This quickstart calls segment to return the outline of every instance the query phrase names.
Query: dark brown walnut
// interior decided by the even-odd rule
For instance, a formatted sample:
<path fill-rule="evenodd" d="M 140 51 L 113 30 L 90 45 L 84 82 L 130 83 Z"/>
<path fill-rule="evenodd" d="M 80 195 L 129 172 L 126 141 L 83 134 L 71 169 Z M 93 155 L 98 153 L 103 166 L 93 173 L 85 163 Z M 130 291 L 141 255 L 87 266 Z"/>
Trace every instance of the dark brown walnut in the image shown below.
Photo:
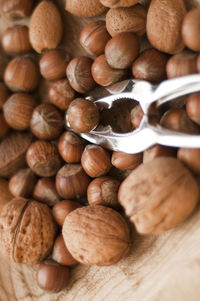
<path fill-rule="evenodd" d="M 98 205 L 96 206 L 90 206 L 79 208 L 71 212 L 66 218 L 63 227 L 62 232 L 65 243 L 69 251 L 74 258 L 81 263 L 89 265 L 106 266 L 114 264 L 127 254 L 130 248 L 130 230 L 124 218 L 117 212 L 110 208 Z"/>
<path fill-rule="evenodd" d="M 2 0 L 0 4 L 0 10 L 2 14 L 9 18 L 14 20 L 24 18 L 30 15 L 33 6 L 34 0 Z"/>
<path fill-rule="evenodd" d="M 56 227 L 50 210 L 47 205 L 32 200 L 21 198 L 16 198 L 4 206 L 0 216 L 0 227 L 1 253 L 14 262 L 32 265 L 36 264 L 43 260 L 49 253 L 53 245 L 56 232 Z"/>
<path fill-rule="evenodd" d="M 34 136 L 30 133 L 25 133 L 13 132 L 3 140 L 0 144 L 0 177 L 4 177 L 8 178 L 15 173 L 21 168 L 25 166 L 26 160 L 25 158 L 26 152 L 32 141 L 33 137 Z"/>
<path fill-rule="evenodd" d="M 45 203 L 49 206 L 53 206 L 59 202 L 60 201 L 60 197 L 57 192 L 55 182 L 55 178 L 40 178 L 35 186 L 33 193 L 33 198 L 38 201 Z"/>
<path fill-rule="evenodd" d="M 92 0 L 88 1 L 82 0 L 66 0 L 65 9 L 71 13 L 72 14 L 81 17 L 92 17 L 100 15 L 104 12 L 106 11 L 106 7 L 101 4 L 99 0 Z"/>
<path fill-rule="evenodd" d="M 129 7 L 134 5 L 138 3 L 140 1 L 138 0 L 116 0 L 118 1 L 114 0 L 100 0 L 101 3 L 105 6 L 110 8 L 123 7 Z"/>
<path fill-rule="evenodd" d="M 2 178 L 0 178 L 0 213 L 2 209 L 5 204 L 6 204 L 13 199 L 13 195 L 10 193 L 9 189 L 9 185 L 8 181 Z"/>
<path fill-rule="evenodd" d="M 177 151 L 177 149 L 172 147 L 168 147 L 160 145 L 156 145 L 148 149 L 143 152 L 143 163 L 146 163 L 153 160 L 158 157 L 176 157 Z"/>
<path fill-rule="evenodd" d="M 141 165 L 130 174 L 121 185 L 119 191 L 119 202 L 124 208 L 126 213 L 134 224 L 137 231 L 141 234 L 160 234 L 179 225 L 182 222 L 192 213 L 198 201 L 199 195 L 199 189 L 195 179 L 187 168 L 179 161 L 173 158 L 165 157 L 159 157 L 148 163 Z"/>

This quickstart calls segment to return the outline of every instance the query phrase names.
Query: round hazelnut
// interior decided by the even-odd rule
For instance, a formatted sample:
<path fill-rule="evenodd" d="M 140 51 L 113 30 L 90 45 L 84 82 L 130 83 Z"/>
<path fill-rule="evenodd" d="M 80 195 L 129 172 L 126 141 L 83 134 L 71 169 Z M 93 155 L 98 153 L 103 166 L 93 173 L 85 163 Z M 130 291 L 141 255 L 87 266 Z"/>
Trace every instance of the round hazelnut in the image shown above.
<path fill-rule="evenodd" d="M 138 36 L 134 33 L 130 32 L 124 32 L 116 35 L 107 43 L 105 49 L 105 53 L 106 59 L 109 65 L 113 68 L 120 69 L 124 69 L 129 67 L 136 58 L 138 56 L 140 48 Z"/>
<path fill-rule="evenodd" d="M 62 265 L 71 266 L 77 264 L 77 260 L 75 260 L 67 249 L 62 235 L 61 233 L 56 239 L 54 243 L 52 254 L 52 256 L 51 256 L 53 260 Z"/>
<path fill-rule="evenodd" d="M 13 195 L 11 194 L 9 190 L 8 181 L 2 178 L 0 178 L 0 213 L 2 210 L 3 206 L 13 199 Z"/>
<path fill-rule="evenodd" d="M 144 113 L 140 105 L 140 104 L 136 105 L 131 111 L 131 122 L 134 127 L 134 128 L 138 128 L 144 115 Z"/>
<path fill-rule="evenodd" d="M 9 182 L 9 189 L 13 196 L 16 197 L 30 197 L 32 194 L 34 187 L 36 183 L 37 179 L 34 173 L 28 168 L 23 168 L 16 172 L 11 178 Z"/>
<path fill-rule="evenodd" d="M 32 265 L 39 263 L 48 255 L 53 245 L 56 232 L 56 225 L 54 222 L 52 214 L 47 205 L 31 200 L 19 197 L 11 201 L 4 206 L 1 212 L 0 221 L 0 229 L 1 253 L 14 262 Z"/>
<path fill-rule="evenodd" d="M 70 85 L 68 80 L 67 79 L 63 79 L 58 81 L 57 81 L 53 84 L 49 90 L 48 97 L 49 95 L 50 102 L 60 109 L 61 110 L 67 110 L 69 105 L 76 95 L 76 93 L 72 87 Z"/>
<path fill-rule="evenodd" d="M 80 42 L 83 47 L 89 54 L 93 55 L 98 56 L 104 53 L 104 51 L 106 44 L 109 40 L 110 36 L 106 29 L 105 22 L 106 21 L 100 20 L 89 23 L 82 30 L 80 36 Z"/>
<path fill-rule="evenodd" d="M 31 44 L 33 48 L 36 52 L 41 53 L 46 50 L 51 49 L 55 49 L 60 42 L 63 34 L 63 24 L 61 16 L 59 11 L 56 5 L 49 1 L 44 0 L 39 3 L 36 7 L 32 15 L 30 20 L 29 35 Z"/>
<path fill-rule="evenodd" d="M 4 103 L 5 103 L 8 98 L 10 93 L 9 92 L 8 88 L 6 87 L 4 83 L 0 82 L 0 110 L 4 109 L 3 108 Z"/>
<path fill-rule="evenodd" d="M 67 120 L 70 126 L 74 131 L 82 133 L 86 132 L 90 132 L 93 129 L 98 125 L 100 116 L 99 115 L 99 111 L 96 105 L 91 101 L 82 98 L 78 98 L 74 100 L 70 103 L 70 104 L 67 111 Z"/>
<path fill-rule="evenodd" d="M 129 175 L 120 186 L 118 195 L 120 204 L 124 207 L 126 213 L 134 224 L 137 231 L 141 234 L 160 234 L 175 227 L 185 220 L 193 211 L 197 203 L 199 196 L 199 189 L 196 181 L 188 169 L 179 161 L 173 158 L 167 157 L 159 157 L 148 163 L 142 164 Z"/>
<path fill-rule="evenodd" d="M 158 157 L 176 157 L 177 151 L 177 149 L 172 147 L 168 147 L 160 145 L 156 145 L 144 151 L 143 156 L 143 163 L 146 163 L 151 161 Z"/>
<path fill-rule="evenodd" d="M 60 197 L 57 192 L 55 182 L 55 178 L 42 178 L 38 180 L 34 188 L 33 194 L 33 198 L 38 201 L 45 203 L 49 206 L 53 206 L 59 202 L 60 201 Z"/>
<path fill-rule="evenodd" d="M 8 88 L 15 92 L 21 91 L 22 92 L 30 92 L 34 91 L 37 87 L 39 83 L 40 76 L 39 74 L 39 70 L 36 64 L 32 58 L 28 56 L 19 56 L 10 61 L 5 70 L 4 77 L 5 84 L 9 87 Z"/>
<path fill-rule="evenodd" d="M 111 8 L 108 12 L 106 16 L 106 27 L 108 31 L 111 36 L 114 36 L 119 33 L 124 32 L 133 32 L 140 36 L 142 36 L 146 31 L 146 20 L 147 12 L 146 8 L 142 5 L 141 4 L 137 4 L 131 7 L 127 7 Z"/>
<path fill-rule="evenodd" d="M 73 257 L 78 261 L 84 264 L 90 265 L 105 266 L 111 265 L 116 263 L 127 254 L 130 248 L 130 230 L 124 218 L 116 211 L 108 207 L 96 205 L 97 206 L 88 206 L 76 209 L 67 216 L 64 223 L 62 231 L 63 236 L 66 246 Z"/>
<path fill-rule="evenodd" d="M 118 198 L 118 191 L 120 183 L 119 181 L 111 177 L 107 176 L 103 176 L 95 179 L 89 184 L 87 191 L 87 195 L 88 203 L 91 205 L 102 205 L 110 207 L 117 208 L 119 207 Z"/>
<path fill-rule="evenodd" d="M 34 173 L 35 172 L 38 176 L 45 177 L 50 177 L 56 175 L 56 174 L 59 169 L 61 165 L 61 160 L 58 153 L 56 146 L 49 142 L 43 141 L 35 141 L 35 142 L 31 144 L 27 151 L 26 156 L 26 160 L 28 165 Z"/>
<path fill-rule="evenodd" d="M 117 0 L 119 1 L 113 0 L 100 0 L 101 3 L 105 6 L 110 8 L 123 7 L 129 7 L 134 5 L 138 3 L 140 1 L 138 0 Z"/>
<path fill-rule="evenodd" d="M 1 41 L 2 47 L 3 49 L 7 54 L 16 55 L 24 53 L 31 51 L 32 48 L 29 39 L 29 30 L 27 26 L 22 25 L 18 25 L 13 27 L 7 28 L 3 34 Z"/>
<path fill-rule="evenodd" d="M 106 11 L 106 7 L 105 7 L 101 4 L 99 0 L 92 0 L 88 1 L 82 0 L 67 0 L 64 8 L 72 14 L 81 17 L 92 17 L 100 15 Z"/>
<path fill-rule="evenodd" d="M 91 72 L 91 68 L 93 61 L 93 60 L 87 57 L 83 56 L 82 57 L 78 57 L 71 60 L 67 67 L 66 72 L 66 74 L 70 84 L 74 90 L 80 93 L 84 93 L 88 92 L 94 88 L 95 87 L 95 83 L 92 76 Z"/>
<path fill-rule="evenodd" d="M 81 158 L 81 163 L 83 168 L 87 174 L 91 177 L 97 177 L 105 175 L 110 170 L 111 166 L 111 158 L 109 152 L 102 147 L 101 146 L 89 144 L 85 148 Z"/>
<path fill-rule="evenodd" d="M 199 125 L 200 125 L 200 93 L 194 93 L 189 96 L 186 103 L 186 111 L 188 115 L 193 121 Z"/>
<path fill-rule="evenodd" d="M 24 18 L 30 15 L 31 13 L 34 1 L 35 0 L 1 0 L 0 5 L 0 10 L 2 14 L 9 18 L 13 20 Z"/>
<path fill-rule="evenodd" d="M 72 132 L 66 131 L 68 132 L 64 132 L 61 136 L 58 143 L 58 150 L 60 155 L 63 159 L 65 161 L 68 163 L 77 163 L 81 162 L 81 158 L 83 151 L 85 147 L 85 141 L 80 137 L 76 135 Z"/>
<path fill-rule="evenodd" d="M 41 59 L 39 63 L 41 75 L 47 80 L 49 81 L 53 81 L 61 79 L 65 76 L 66 68 L 69 62 L 70 58 L 68 53 L 63 50 L 50 50 L 46 52 L 45 52 Z"/>
<path fill-rule="evenodd" d="M 6 56 L 5 55 L 1 50 L 1 47 L 0 49 L 0 80 L 3 81 L 4 77 L 4 73 L 7 65 L 9 61 L 8 57 Z"/>
<path fill-rule="evenodd" d="M 180 148 L 178 151 L 177 156 L 180 161 L 181 161 L 190 169 L 195 173 L 198 174 L 200 174 L 200 149 L 194 149 L 184 148 Z"/>
<path fill-rule="evenodd" d="M 117 168 L 125 170 L 130 170 L 134 169 L 142 163 L 143 157 L 143 153 L 131 154 L 127 154 L 122 152 L 118 152 L 117 151 L 113 152 L 111 160 L 112 165 L 116 167 Z"/>
<path fill-rule="evenodd" d="M 0 113 L 0 140 L 6 136 L 9 132 L 10 129 L 4 117 L 4 114 L 2 113 Z"/>
<path fill-rule="evenodd" d="M 58 138 L 62 131 L 64 123 L 63 124 L 63 119 L 62 115 L 58 109 L 52 105 L 48 103 L 44 103 L 39 105 L 34 109 L 30 123 L 30 127 L 32 132 L 37 138 L 47 140 L 53 140 L 57 138 Z"/>
<path fill-rule="evenodd" d="M 22 93 L 18 93 L 14 94 L 7 100 L 3 106 L 3 110 L 5 119 L 8 125 L 12 128 L 18 130 L 25 130 L 29 128 L 30 124 L 31 117 L 34 109 L 36 107 L 37 103 L 36 99 L 32 96 L 28 94 Z"/>
<path fill-rule="evenodd" d="M 55 220 L 58 224 L 58 225 L 63 226 L 64 222 L 65 219 L 68 214 L 72 211 L 82 206 L 81 205 L 81 204 L 75 201 L 65 200 L 58 202 L 53 208 L 52 210 L 53 216 Z"/>
<path fill-rule="evenodd" d="M 200 8 L 195 8 L 197 9 L 190 10 L 185 16 L 183 20 L 182 27 L 182 34 L 183 40 L 186 46 L 192 50 L 195 51 L 200 51 L 200 39 L 199 35 L 200 27 Z"/>
<path fill-rule="evenodd" d="M 121 80 L 126 74 L 126 70 L 115 69 L 109 66 L 109 65 L 106 59 L 105 55 L 100 55 L 102 56 L 97 57 L 93 63 L 92 66 L 92 75 L 96 83 L 102 86 L 108 86 L 117 82 Z"/>
<path fill-rule="evenodd" d="M 56 188 L 60 196 L 64 199 L 72 199 L 77 198 L 77 199 L 86 195 L 88 184 L 89 186 L 90 179 L 83 169 L 81 165 L 82 164 L 66 164 L 59 170 L 56 176 Z"/>

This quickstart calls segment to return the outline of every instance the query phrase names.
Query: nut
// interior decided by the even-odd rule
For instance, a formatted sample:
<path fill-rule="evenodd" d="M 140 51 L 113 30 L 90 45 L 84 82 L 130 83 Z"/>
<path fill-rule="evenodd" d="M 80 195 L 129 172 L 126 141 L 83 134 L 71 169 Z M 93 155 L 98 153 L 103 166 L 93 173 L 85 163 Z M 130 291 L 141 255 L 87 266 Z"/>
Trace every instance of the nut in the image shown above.
<path fill-rule="evenodd" d="M 134 5 L 138 3 L 140 1 L 138 0 L 117 0 L 119 1 L 113 0 L 100 0 L 101 3 L 105 6 L 110 8 L 123 7 L 129 7 Z"/>
<path fill-rule="evenodd" d="M 58 202 L 53 208 L 52 210 L 53 216 L 55 220 L 58 224 L 58 225 L 63 226 L 64 222 L 65 219 L 68 214 L 72 211 L 82 206 L 81 205 L 81 204 L 75 201 L 65 200 Z"/>
<path fill-rule="evenodd" d="M 144 115 L 144 113 L 140 105 L 141 104 L 136 105 L 131 111 L 131 121 L 132 125 L 136 128 L 138 128 L 142 119 Z"/>
<path fill-rule="evenodd" d="M 53 206 L 59 202 L 60 201 L 60 197 L 57 192 L 55 182 L 55 178 L 42 178 L 38 180 L 33 192 L 33 198 L 38 201 L 45 203 L 49 206 Z"/>
<path fill-rule="evenodd" d="M 66 2 L 65 9 L 71 13 L 72 14 L 81 17 L 92 17 L 100 15 L 107 10 L 106 9 L 102 4 L 101 4 L 99 0 L 92 0 L 88 1 L 82 0 L 66 0 Z"/>
<path fill-rule="evenodd" d="M 4 83 L 0 82 L 0 110 L 4 109 L 3 108 L 3 104 L 5 103 L 9 96 L 9 91 L 7 87 L 6 87 Z"/>
<path fill-rule="evenodd" d="M 175 227 L 185 220 L 193 211 L 197 203 L 199 195 L 199 189 L 197 183 L 188 169 L 185 168 L 181 162 L 173 158 L 165 157 L 159 157 L 148 163 L 141 165 L 130 174 L 121 185 L 119 191 L 119 201 L 134 224 L 137 231 L 141 234 L 160 234 Z"/>
<path fill-rule="evenodd" d="M 188 115 L 193 121 L 199 125 L 200 125 L 200 93 L 194 93 L 189 96 L 186 103 L 186 111 Z"/>
<path fill-rule="evenodd" d="M 32 13 L 31 12 L 33 5 L 34 0 L 1 0 L 0 6 L 0 10 L 2 14 L 11 19 L 15 20 L 16 19 L 20 19 L 28 16 Z"/>
<path fill-rule="evenodd" d="M 0 113 L 0 140 L 6 136 L 9 132 L 10 129 L 4 117 L 4 114 L 2 113 Z"/>
<path fill-rule="evenodd" d="M 1 250 L 2 253 L 11 260 L 18 263 L 33 265 L 38 263 L 46 257 L 49 253 L 53 244 L 54 238 L 56 233 L 56 229 L 51 212 L 47 205 L 35 201 L 22 198 L 16 198 L 4 206 L 1 212 L 0 219 L 0 228 Z"/>
<path fill-rule="evenodd" d="M 143 153 L 131 154 L 127 154 L 122 152 L 118 152 L 117 151 L 113 152 L 111 160 L 112 165 L 116 167 L 117 168 L 125 170 L 130 170 L 134 169 L 142 163 L 143 155 Z"/>
<path fill-rule="evenodd" d="M 53 251 L 52 252 L 52 256 L 51 256 L 53 260 L 62 265 L 70 266 L 73 265 L 77 264 L 77 261 L 75 260 L 67 249 L 62 235 L 59 235 L 56 239 L 54 243 Z"/>
<path fill-rule="evenodd" d="M 2 178 L 0 178 L 0 213 L 2 210 L 3 206 L 13 199 L 13 197 L 9 190 L 8 181 Z"/>
<path fill-rule="evenodd" d="M 176 157 L 177 151 L 177 149 L 176 148 L 168 147 L 161 145 L 156 145 L 144 151 L 143 156 L 143 163 L 146 163 L 151 161 L 158 157 Z"/>
<path fill-rule="evenodd" d="M 200 8 L 196 8 L 196 9 L 191 10 L 185 15 L 182 26 L 182 34 L 183 40 L 186 46 L 192 50 L 195 51 L 199 52 L 200 50 L 200 39 L 199 35 L 200 27 Z"/>
<path fill-rule="evenodd" d="M 185 165 L 195 173 L 198 174 L 200 174 L 200 149 L 194 149 L 180 148 L 178 151 L 177 155 L 178 159 L 184 163 Z"/>
<path fill-rule="evenodd" d="M 96 205 L 98 206 L 90 206 L 79 208 L 73 211 L 66 217 L 62 231 L 64 240 L 67 247 L 72 256 L 78 261 L 85 264 L 89 265 L 108 266 L 117 263 L 120 259 L 126 255 L 130 247 L 130 233 L 128 225 L 122 216 L 117 212 L 110 208 Z"/>

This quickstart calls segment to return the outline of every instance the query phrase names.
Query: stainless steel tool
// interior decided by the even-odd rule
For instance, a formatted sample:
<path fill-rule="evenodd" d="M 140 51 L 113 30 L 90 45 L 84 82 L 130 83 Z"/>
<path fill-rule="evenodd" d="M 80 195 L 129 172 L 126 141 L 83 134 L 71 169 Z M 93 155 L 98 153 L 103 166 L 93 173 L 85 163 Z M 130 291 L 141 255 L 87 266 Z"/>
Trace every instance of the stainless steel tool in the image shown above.
<path fill-rule="evenodd" d="M 110 126 L 103 128 L 96 128 L 89 133 L 79 134 L 85 139 L 95 144 L 98 144 L 104 147 L 115 151 L 119 151 L 127 153 L 136 153 L 141 152 L 155 144 L 160 144 L 165 146 L 193 148 L 200 148 L 200 135 L 186 134 L 166 129 L 158 125 L 154 126 L 149 123 L 149 118 L 148 113 L 150 106 L 154 103 L 156 103 L 156 107 L 158 107 L 181 96 L 200 91 L 200 74 L 194 74 L 164 81 L 156 86 L 146 81 L 136 80 L 133 79 L 124 81 L 117 85 L 117 89 L 110 88 L 109 91 L 112 95 L 99 99 L 95 101 L 96 105 L 108 110 L 112 107 L 116 100 L 123 99 L 131 99 L 139 103 L 144 113 L 144 115 L 140 124 L 139 128 L 127 133 L 122 133 L 124 134 L 114 132 Z"/>

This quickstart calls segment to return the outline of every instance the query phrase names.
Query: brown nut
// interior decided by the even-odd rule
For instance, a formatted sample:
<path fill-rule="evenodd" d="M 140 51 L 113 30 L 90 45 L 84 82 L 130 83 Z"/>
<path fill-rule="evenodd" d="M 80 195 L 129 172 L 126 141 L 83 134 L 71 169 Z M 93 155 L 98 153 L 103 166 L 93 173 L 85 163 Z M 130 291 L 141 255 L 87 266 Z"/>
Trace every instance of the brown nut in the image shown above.
<path fill-rule="evenodd" d="M 134 62 L 132 66 L 132 73 L 135 78 L 139 79 L 143 79 L 152 82 L 159 82 L 165 79 L 166 75 L 166 64 L 168 60 L 168 56 L 165 54 L 155 49 L 151 48 L 143 51 L 139 56 Z"/>
<path fill-rule="evenodd" d="M 13 199 L 13 195 L 11 194 L 9 190 L 8 181 L 2 178 L 0 178 L 0 213 L 2 210 L 3 206 Z"/>
<path fill-rule="evenodd" d="M 181 51 L 184 47 L 184 45 L 181 34 L 181 28 L 183 19 L 186 13 L 186 8 L 183 0 L 176 0 L 178 1 L 170 0 L 165 0 L 161 2 L 158 0 L 152 0 L 150 4 L 147 16 L 147 36 L 152 46 L 161 51 L 171 54 L 175 54 Z"/>
<path fill-rule="evenodd" d="M 106 266 L 114 264 L 127 254 L 130 248 L 130 230 L 124 218 L 117 212 L 110 208 L 97 205 L 95 206 L 90 206 L 79 208 L 71 212 L 66 218 L 63 227 L 62 232 L 65 243 L 69 251 L 74 258 L 81 263 L 89 265 Z"/>
<path fill-rule="evenodd" d="M 81 17 L 92 17 L 100 15 L 107 10 L 106 9 L 102 4 L 101 4 L 99 0 L 92 0 L 88 1 L 82 0 L 66 0 L 65 9 L 71 13 L 72 14 Z"/>
<path fill-rule="evenodd" d="M 61 16 L 59 11 L 55 4 L 49 1 L 44 0 L 38 4 L 33 13 L 30 20 L 30 26 L 29 35 L 31 44 L 33 48 L 36 52 L 41 53 L 46 50 L 50 49 L 54 49 L 57 47 L 61 40 L 63 32 L 63 24 Z"/>
<path fill-rule="evenodd" d="M 80 93 L 84 93 L 88 92 L 94 88 L 95 87 L 95 83 L 91 73 L 91 68 L 93 61 L 93 60 L 87 57 L 83 56 L 82 57 L 78 57 L 71 60 L 67 67 L 66 72 L 66 74 L 70 84 L 74 90 Z"/>
<path fill-rule="evenodd" d="M 145 7 L 139 4 L 137 4 L 132 7 L 116 8 L 111 8 L 108 12 L 106 16 L 106 27 L 108 31 L 111 36 L 114 36 L 119 33 L 124 32 L 133 32 L 140 36 L 142 36 L 146 31 L 146 21 L 147 11 Z"/>
<path fill-rule="evenodd" d="M 63 226 L 64 222 L 65 219 L 68 214 L 72 211 L 82 206 L 81 205 L 79 202 L 68 200 L 64 200 L 59 202 L 53 207 L 52 211 L 53 215 L 53 216 L 55 220 L 58 224 L 58 225 Z"/>
<path fill-rule="evenodd" d="M 24 18 L 30 15 L 33 5 L 34 0 L 1 0 L 0 6 L 0 10 L 2 14 L 9 18 L 14 20 Z"/>
<path fill-rule="evenodd" d="M 2 113 L 0 113 L 0 140 L 6 136 L 9 132 L 10 129 L 4 117 L 4 114 Z"/>
<path fill-rule="evenodd" d="M 52 254 L 52 256 L 51 256 L 53 260 L 62 265 L 71 266 L 77 264 L 77 260 L 74 259 L 68 250 L 65 244 L 62 234 L 56 238 L 56 239 L 54 243 Z"/>
<path fill-rule="evenodd" d="M 188 115 L 193 121 L 199 125 L 200 125 L 200 93 L 194 93 L 189 96 L 186 103 L 186 111 Z"/>
<path fill-rule="evenodd" d="M 103 148 L 103 147 L 96 145 L 88 144 L 85 148 L 81 158 L 81 163 L 83 168 L 87 174 L 91 177 L 97 177 L 105 175 L 110 169 L 111 167 L 111 157 L 108 151 Z"/>
<path fill-rule="evenodd" d="M 61 160 L 58 153 L 56 146 L 49 142 L 43 141 L 39 141 L 39 140 L 35 142 L 31 144 L 31 145 L 28 149 L 26 155 L 26 159 L 27 163 L 33 172 L 35 172 L 38 176 L 45 177 L 50 177 L 56 175 L 56 174 L 59 169 L 61 165 Z"/>
<path fill-rule="evenodd" d="M 200 51 L 200 39 L 199 35 L 200 27 L 200 8 L 196 8 L 196 9 L 191 10 L 185 15 L 182 26 L 182 34 L 183 40 L 186 46 L 192 50 L 195 51 Z"/>
<path fill-rule="evenodd" d="M 200 72 L 200 55 L 198 55 L 197 60 L 197 70 L 199 74 Z"/>
<path fill-rule="evenodd" d="M 32 194 L 34 187 L 36 183 L 37 179 L 34 173 L 28 168 L 25 168 L 21 169 L 14 174 L 9 181 L 9 189 L 13 196 L 16 197 L 30 197 Z"/>
<path fill-rule="evenodd" d="M 105 49 L 105 53 L 106 59 L 109 65 L 113 68 L 120 69 L 124 69 L 129 67 L 136 58 L 138 56 L 140 48 L 138 36 L 134 33 L 130 32 L 124 32 L 116 35 L 107 43 Z"/>
<path fill-rule="evenodd" d="M 118 152 L 117 151 L 113 152 L 111 160 L 112 165 L 116 167 L 117 168 L 125 170 L 130 170 L 134 169 L 142 163 L 143 157 L 143 153 L 133 154 L 127 154 L 122 152 Z"/>
<path fill-rule="evenodd" d="M 0 228 L 1 250 L 2 253 L 11 260 L 18 263 L 22 263 L 32 265 L 39 263 L 42 260 L 48 255 L 53 245 L 54 238 L 56 233 L 56 227 L 50 210 L 47 205 L 35 201 L 22 198 L 16 198 L 4 206 L 1 212 L 0 219 Z"/>
<path fill-rule="evenodd" d="M 5 103 L 8 98 L 10 93 L 9 92 L 8 88 L 6 87 L 4 83 L 0 82 L 0 110 L 4 109 L 3 108 L 4 103 Z"/>
<path fill-rule="evenodd" d="M 42 178 L 38 180 L 33 192 L 33 198 L 38 201 L 45 203 L 49 206 L 53 206 L 59 202 L 60 201 L 60 197 L 57 192 L 55 182 L 55 178 Z"/>
<path fill-rule="evenodd" d="M 3 106 L 3 110 L 5 119 L 9 126 L 14 129 L 19 131 L 28 129 L 30 125 L 30 122 L 33 111 L 37 104 L 37 103 L 36 99 L 32 96 L 28 94 L 22 93 L 17 93 L 15 94 L 14 94 L 7 100 Z"/>
<path fill-rule="evenodd" d="M 5 70 L 4 77 L 5 84 L 7 85 L 9 89 L 15 92 L 30 92 L 34 91 L 37 87 L 39 83 L 40 76 L 39 71 L 39 69 L 37 65 L 31 57 L 27 56 L 19 56 L 10 61 Z"/>
<path fill-rule="evenodd" d="M 80 42 L 83 47 L 88 53 L 93 55 L 98 56 L 104 53 L 104 51 L 106 44 L 110 38 L 110 36 L 106 29 L 105 22 L 106 21 L 100 20 L 89 23 L 82 30 L 80 36 Z"/>
<path fill-rule="evenodd" d="M 134 127 L 134 128 L 138 128 L 142 119 L 144 115 L 144 113 L 140 105 L 141 104 L 136 105 L 131 111 L 131 122 Z"/>
<path fill-rule="evenodd" d="M 164 157 L 159 157 L 148 163 L 141 165 L 130 174 L 121 185 L 119 191 L 119 201 L 134 224 L 137 231 L 141 234 L 160 234 L 175 227 L 185 220 L 193 211 L 197 203 L 199 195 L 199 189 L 197 183 L 188 169 L 186 169 L 182 163 L 174 158 Z"/>
<path fill-rule="evenodd" d="M 80 133 L 89 132 L 93 129 L 98 125 L 100 116 L 99 111 L 96 105 L 91 101 L 82 98 L 78 98 L 74 100 L 73 100 L 70 104 L 67 111 L 67 120 L 71 128 L 75 131 Z"/>
<path fill-rule="evenodd" d="M 193 149 L 181 148 L 178 150 L 177 157 L 180 161 L 181 161 L 190 169 L 195 173 L 198 174 L 200 174 L 200 149 Z"/>
<path fill-rule="evenodd" d="M 148 149 L 143 152 L 143 163 L 146 163 L 151 161 L 158 157 L 176 157 L 177 151 L 177 149 L 172 147 L 168 147 L 160 145 L 156 145 Z"/>
<path fill-rule="evenodd" d="M 119 1 L 113 0 L 100 0 L 101 3 L 105 6 L 110 8 L 125 7 L 129 7 L 134 5 L 138 3 L 140 1 L 138 0 L 117 0 Z"/>

